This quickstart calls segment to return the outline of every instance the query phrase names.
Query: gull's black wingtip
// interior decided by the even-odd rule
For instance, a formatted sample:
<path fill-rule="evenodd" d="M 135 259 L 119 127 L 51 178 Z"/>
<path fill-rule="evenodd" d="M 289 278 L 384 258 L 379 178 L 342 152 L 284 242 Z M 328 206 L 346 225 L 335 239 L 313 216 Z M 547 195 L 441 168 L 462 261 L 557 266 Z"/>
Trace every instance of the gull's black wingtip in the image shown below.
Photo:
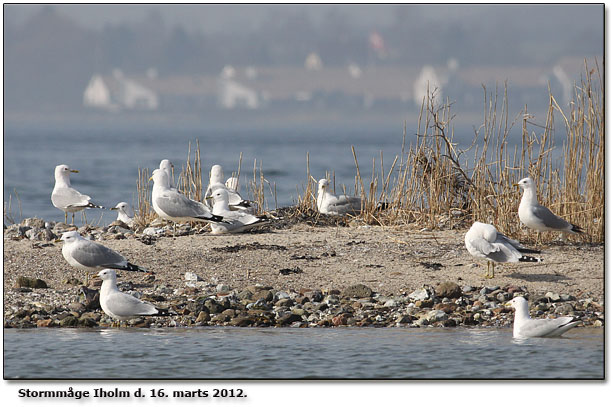
<path fill-rule="evenodd" d="M 571 227 L 571 232 L 582 234 L 586 232 L 580 227 L 576 225 L 572 224 L 571 223 L 572 229 Z"/>

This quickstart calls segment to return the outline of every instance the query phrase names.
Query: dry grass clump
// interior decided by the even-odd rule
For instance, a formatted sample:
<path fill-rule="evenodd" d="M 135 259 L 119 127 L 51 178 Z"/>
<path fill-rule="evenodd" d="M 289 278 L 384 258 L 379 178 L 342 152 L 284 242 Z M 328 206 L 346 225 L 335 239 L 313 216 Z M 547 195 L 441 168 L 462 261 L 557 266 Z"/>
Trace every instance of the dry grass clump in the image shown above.
<path fill-rule="evenodd" d="M 387 172 L 383 167 L 382 156 L 378 170 L 374 158 L 370 182 L 365 186 L 354 147 L 352 151 L 356 167 L 354 195 L 363 198 L 363 210 L 357 219 L 367 224 L 398 225 L 412 223 L 432 228 L 449 228 L 477 220 L 495 224 L 502 232 L 529 242 L 535 240 L 537 234 L 522 227 L 517 214 L 521 191 L 513 185 L 529 175 L 537 182 L 539 202 L 569 221 L 580 226 L 586 231 L 585 235 L 572 238 L 593 242 L 602 242 L 604 237 L 604 112 L 602 96 L 604 90 L 599 68 L 589 70 L 586 62 L 584 75 L 580 84 L 576 85 L 573 99 L 567 112 L 559 105 L 550 91 L 548 111 L 543 125 L 535 124 L 526 107 L 511 120 L 509 116 L 506 84 L 501 98 L 497 87 L 492 94 L 484 87 L 484 102 L 483 123 L 474 132 L 473 142 L 466 149 L 460 149 L 454 138 L 452 104 L 447 101 L 441 104 L 436 102 L 436 90 L 432 91 L 422 104 L 415 141 L 406 148 L 406 123 L 400 152 Z M 317 182 L 310 175 L 307 153 L 307 179 L 306 186 L 296 205 L 299 214 L 316 209 Z M 561 157 L 556 147 L 555 120 L 558 116 L 562 118 L 565 132 Z M 522 144 L 514 142 L 515 147 L 509 149 L 509 142 L 520 131 Z M 378 211 L 379 202 L 387 202 L 387 211 Z M 522 129 L 514 130 L 520 123 Z"/>

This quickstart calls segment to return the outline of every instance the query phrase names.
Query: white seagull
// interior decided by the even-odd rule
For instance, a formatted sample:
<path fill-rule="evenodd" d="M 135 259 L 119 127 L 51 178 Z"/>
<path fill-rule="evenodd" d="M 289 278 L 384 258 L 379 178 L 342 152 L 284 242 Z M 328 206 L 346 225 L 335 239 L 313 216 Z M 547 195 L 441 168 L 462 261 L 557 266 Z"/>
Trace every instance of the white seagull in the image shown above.
<path fill-rule="evenodd" d="M 103 269 L 96 275 L 102 279 L 102 284 L 100 290 L 100 306 L 107 315 L 116 320 L 120 321 L 127 320 L 135 316 L 142 316 L 155 315 L 159 313 L 158 309 L 153 305 L 136 298 L 133 296 L 119 291 L 116 284 L 117 277 L 115 271 L 111 269 Z"/>
<path fill-rule="evenodd" d="M 120 202 L 114 207 L 110 208 L 111 210 L 115 210 L 118 212 L 117 221 L 120 221 L 126 224 L 127 226 L 132 227 L 134 224 L 134 214 L 132 210 L 126 202 Z"/>
<path fill-rule="evenodd" d="M 231 210 L 228 203 L 228 192 L 222 188 L 216 188 L 213 193 L 212 198 L 214 202 L 212 214 L 223 217 L 224 223 L 211 223 L 212 234 L 235 233 L 239 233 L 245 231 L 254 227 L 263 225 L 269 223 L 270 219 L 265 216 L 258 216 L 241 211 Z"/>
<path fill-rule="evenodd" d="M 231 210 L 246 210 L 252 206 L 249 201 L 243 199 L 238 192 L 237 188 L 238 184 L 238 179 L 231 177 L 224 184 L 223 177 L 223 170 L 221 165 L 213 165 L 211 169 L 209 184 L 205 193 L 205 197 L 211 197 L 216 189 L 225 189 L 228 195 L 228 205 Z M 205 201 L 210 208 L 212 208 L 211 198 L 205 198 Z"/>
<path fill-rule="evenodd" d="M 528 177 L 521 180 L 516 184 L 523 189 L 523 193 L 518 210 L 519 218 L 524 225 L 539 232 L 548 231 L 557 231 L 569 233 L 583 233 L 583 230 L 578 226 L 572 224 L 554 214 L 545 206 L 539 205 L 536 192 L 536 186 L 532 178 Z"/>
<path fill-rule="evenodd" d="M 146 272 L 147 270 L 141 267 L 128 262 L 126 258 L 117 252 L 101 244 L 84 238 L 77 231 L 70 231 L 64 233 L 61 238 L 64 243 L 62 250 L 62 254 L 66 261 L 72 266 L 78 269 L 85 270 L 86 272 L 93 271 L 98 271 L 106 268 L 110 268 L 131 271 Z"/>
<path fill-rule="evenodd" d="M 87 195 L 82 194 L 75 189 L 71 187 L 70 178 L 70 172 L 78 173 L 78 170 L 72 169 L 67 165 L 62 164 L 55 167 L 55 185 L 51 195 L 51 200 L 54 206 L 65 213 L 65 223 L 67 223 L 67 216 L 68 212 L 72 213 L 72 224 L 74 224 L 74 213 L 82 210 L 86 208 L 104 208 L 90 202 L 91 197 Z"/>
<path fill-rule="evenodd" d="M 559 337 L 565 332 L 578 325 L 582 321 L 578 321 L 571 317 L 561 317 L 553 319 L 531 319 L 529 313 L 529 306 L 527 300 L 523 297 L 519 296 L 504 304 L 515 309 L 515 313 L 513 327 L 513 338 L 544 337 Z"/>
<path fill-rule="evenodd" d="M 191 221 L 208 222 L 219 222 L 223 221 L 222 217 L 214 215 L 202 203 L 190 199 L 176 190 L 170 188 L 167 173 L 159 168 L 153 171 L 150 180 L 153 180 L 154 184 L 152 191 L 152 205 L 155 211 L 161 218 L 175 222 Z"/>
<path fill-rule="evenodd" d="M 516 241 L 509 238 L 498 232 L 496 228 L 492 225 L 479 222 L 475 222 L 465 235 L 465 245 L 469 253 L 474 257 L 487 259 L 487 263 L 488 269 L 486 274 L 486 278 L 494 278 L 494 262 L 500 263 L 513 262 L 538 262 L 542 261 L 541 259 L 525 255 L 524 253 L 541 253 L 538 251 L 525 248 Z M 490 265 L 491 267 L 491 276 L 490 273 Z"/>
<path fill-rule="evenodd" d="M 362 207 L 362 200 L 358 197 L 353 197 L 345 195 L 336 196 L 329 191 L 328 189 L 330 182 L 326 179 L 319 179 L 318 186 L 317 207 L 319 212 L 323 214 L 339 215 L 352 214 L 360 214 Z"/>

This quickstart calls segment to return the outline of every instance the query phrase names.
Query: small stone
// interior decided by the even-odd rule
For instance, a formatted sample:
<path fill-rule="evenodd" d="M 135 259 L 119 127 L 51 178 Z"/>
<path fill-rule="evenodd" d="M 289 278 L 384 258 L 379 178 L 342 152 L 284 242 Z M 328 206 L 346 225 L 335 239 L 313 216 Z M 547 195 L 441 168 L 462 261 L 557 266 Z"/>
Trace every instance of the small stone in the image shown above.
<path fill-rule="evenodd" d="M 423 300 L 419 300 L 415 302 L 415 306 L 419 308 L 430 308 L 434 305 L 434 301 L 431 299 L 425 299 Z"/>
<path fill-rule="evenodd" d="M 424 300 L 430 298 L 430 293 L 425 288 L 421 288 L 416 290 L 409 294 L 409 298 L 415 301 Z"/>
<path fill-rule="evenodd" d="M 19 288 L 23 287 L 32 288 L 48 288 L 46 282 L 40 279 L 25 277 L 21 276 L 17 278 L 17 287 Z"/>
<path fill-rule="evenodd" d="M 273 293 L 269 290 L 261 290 L 254 294 L 253 299 L 257 301 L 262 300 L 268 302 L 272 301 L 274 297 Z"/>
<path fill-rule="evenodd" d="M 410 315 L 406 314 L 402 314 L 397 318 L 395 322 L 398 324 L 409 323 L 412 321 L 412 317 Z"/>
<path fill-rule="evenodd" d="M 244 315 L 240 315 L 230 320 L 229 325 L 233 326 L 244 327 L 249 326 L 255 322 L 251 316 Z"/>
<path fill-rule="evenodd" d="M 474 291 L 475 288 L 469 285 L 466 285 L 462 287 L 463 294 L 464 293 L 468 293 Z"/>
<path fill-rule="evenodd" d="M 429 322 L 433 322 L 445 320 L 449 317 L 448 316 L 444 311 L 440 310 L 431 310 L 426 316 Z"/>
<path fill-rule="evenodd" d="M 221 283 L 216 286 L 216 292 L 221 293 L 226 293 L 230 291 L 230 287 L 224 284 Z"/>
<path fill-rule="evenodd" d="M 79 321 L 77 317 L 71 315 L 69 316 L 64 317 L 66 318 L 61 319 L 60 323 L 59 323 L 61 327 L 72 327 L 77 326 Z"/>
<path fill-rule="evenodd" d="M 196 273 L 192 272 L 186 272 L 184 276 L 184 279 L 187 281 L 194 282 L 199 281 L 203 281 Z"/>
<path fill-rule="evenodd" d="M 459 285 L 455 283 L 450 281 L 446 281 L 439 284 L 436 288 L 435 292 L 437 296 L 443 298 L 443 297 L 450 298 L 457 298 L 462 295 L 462 291 Z"/>
<path fill-rule="evenodd" d="M 373 293 L 372 289 L 367 286 L 363 284 L 357 284 L 348 287 L 344 290 L 342 294 L 344 297 L 355 298 L 362 298 L 371 297 Z"/>
<path fill-rule="evenodd" d="M 347 318 L 345 315 L 341 314 L 342 315 L 338 315 L 332 318 L 332 324 L 335 326 L 346 325 L 347 323 Z"/>
<path fill-rule="evenodd" d="M 277 324 L 280 325 L 287 325 L 291 324 L 295 322 L 300 322 L 302 321 L 302 317 L 298 315 L 292 313 L 288 313 L 290 314 L 285 315 L 280 318 L 277 319 Z"/>
<path fill-rule="evenodd" d="M 553 302 L 557 302 L 561 300 L 561 298 L 559 294 L 550 292 L 547 292 L 545 295 L 546 298 Z"/>

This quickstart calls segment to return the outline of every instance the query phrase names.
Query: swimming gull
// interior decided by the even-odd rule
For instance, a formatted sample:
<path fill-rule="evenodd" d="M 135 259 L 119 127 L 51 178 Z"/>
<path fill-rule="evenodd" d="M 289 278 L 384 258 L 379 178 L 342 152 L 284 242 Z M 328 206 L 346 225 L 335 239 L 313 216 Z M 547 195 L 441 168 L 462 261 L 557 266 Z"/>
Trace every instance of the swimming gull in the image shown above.
<path fill-rule="evenodd" d="M 174 165 L 167 159 L 162 159 L 158 168 L 165 171 L 168 177 L 169 184 L 169 188 L 172 189 L 176 189 L 176 187 L 174 181 L 173 173 Z"/>
<path fill-rule="evenodd" d="M 54 206 L 65 212 L 65 223 L 67 223 L 67 216 L 68 212 L 72 213 L 72 224 L 74 224 L 74 213 L 82 210 L 86 208 L 104 208 L 90 202 L 91 197 L 87 195 L 82 194 L 75 189 L 71 187 L 70 178 L 70 172 L 78 173 L 77 169 L 71 169 L 68 165 L 62 164 L 55 167 L 55 185 L 51 195 L 51 200 Z"/>
<path fill-rule="evenodd" d="M 99 302 L 101 307 L 105 313 L 112 318 L 119 321 L 127 320 L 135 316 L 145 316 L 158 314 L 159 310 L 153 305 L 126 293 L 119 291 L 116 284 L 117 279 L 116 272 L 111 269 L 103 269 L 96 275 L 102 279 Z"/>
<path fill-rule="evenodd" d="M 570 329 L 576 326 L 581 322 L 572 317 L 561 317 L 553 319 L 531 319 L 529 313 L 529 306 L 527 300 L 521 296 L 517 296 L 504 305 L 514 307 L 515 313 L 513 327 L 513 338 L 544 337 L 558 337 Z"/>
<path fill-rule="evenodd" d="M 538 204 L 535 181 L 532 178 L 528 177 L 519 181 L 516 185 L 520 186 L 523 190 L 523 195 L 518 210 L 519 217 L 522 223 L 529 228 L 537 230 L 538 232 L 547 231 L 557 231 L 569 233 L 584 233 L 580 227 L 570 223 L 558 216 L 554 214 L 546 207 Z"/>
<path fill-rule="evenodd" d="M 263 215 L 259 216 L 237 210 L 231 210 L 228 203 L 229 198 L 226 190 L 222 188 L 216 188 L 213 193 L 212 198 L 214 202 L 213 209 L 213 214 L 223 217 L 224 223 L 217 223 L 211 224 L 212 234 L 235 233 L 239 233 L 245 231 L 254 227 L 263 225 L 269 223 L 270 219 Z"/>
<path fill-rule="evenodd" d="M 516 241 L 509 238 L 498 232 L 496 228 L 492 225 L 475 221 L 465 236 L 465 245 L 469 253 L 474 257 L 487 259 L 487 263 L 488 269 L 486 275 L 487 278 L 494 278 L 494 262 L 500 263 L 515 262 L 538 262 L 542 259 L 524 255 L 524 253 L 541 253 L 538 251 L 525 248 Z M 491 267 L 491 276 L 490 273 L 490 265 Z"/>
<path fill-rule="evenodd" d="M 111 268 L 129 271 L 147 272 L 147 270 L 141 267 L 128 262 L 126 258 L 117 252 L 99 243 L 84 238 L 76 231 L 70 231 L 64 233 L 61 238 L 64 243 L 62 250 L 62 255 L 69 264 L 75 268 L 87 271 L 98 271 L 107 268 Z"/>
<path fill-rule="evenodd" d="M 358 214 L 361 212 L 362 202 L 359 197 L 352 197 L 345 195 L 336 196 L 329 191 L 328 189 L 330 182 L 326 179 L 319 179 L 318 186 L 317 207 L 319 212 L 323 214 L 339 215 L 352 214 Z"/>
<path fill-rule="evenodd" d="M 223 177 L 223 170 L 221 165 L 213 165 L 211 169 L 209 184 L 205 193 L 205 197 L 211 197 L 216 189 L 224 189 L 228 194 L 228 203 L 230 210 L 245 210 L 251 207 L 251 203 L 248 201 L 243 199 L 238 192 L 237 188 L 238 184 L 238 179 L 231 177 L 224 184 Z M 204 200 L 211 209 L 213 206 L 212 197 Z M 227 184 L 230 184 L 234 187 L 232 188 Z"/>
<path fill-rule="evenodd" d="M 117 210 L 118 212 L 117 221 L 123 222 L 125 224 L 130 227 L 132 227 L 134 223 L 134 214 L 132 210 L 126 202 L 119 202 L 115 207 L 109 208 L 112 210 Z"/>
<path fill-rule="evenodd" d="M 175 222 L 189 221 L 210 222 L 219 222 L 223 221 L 221 216 L 214 215 L 201 203 L 190 199 L 176 190 L 170 189 L 167 173 L 159 169 L 154 170 L 150 179 L 155 183 L 152 190 L 152 205 L 155 211 L 161 218 Z"/>

